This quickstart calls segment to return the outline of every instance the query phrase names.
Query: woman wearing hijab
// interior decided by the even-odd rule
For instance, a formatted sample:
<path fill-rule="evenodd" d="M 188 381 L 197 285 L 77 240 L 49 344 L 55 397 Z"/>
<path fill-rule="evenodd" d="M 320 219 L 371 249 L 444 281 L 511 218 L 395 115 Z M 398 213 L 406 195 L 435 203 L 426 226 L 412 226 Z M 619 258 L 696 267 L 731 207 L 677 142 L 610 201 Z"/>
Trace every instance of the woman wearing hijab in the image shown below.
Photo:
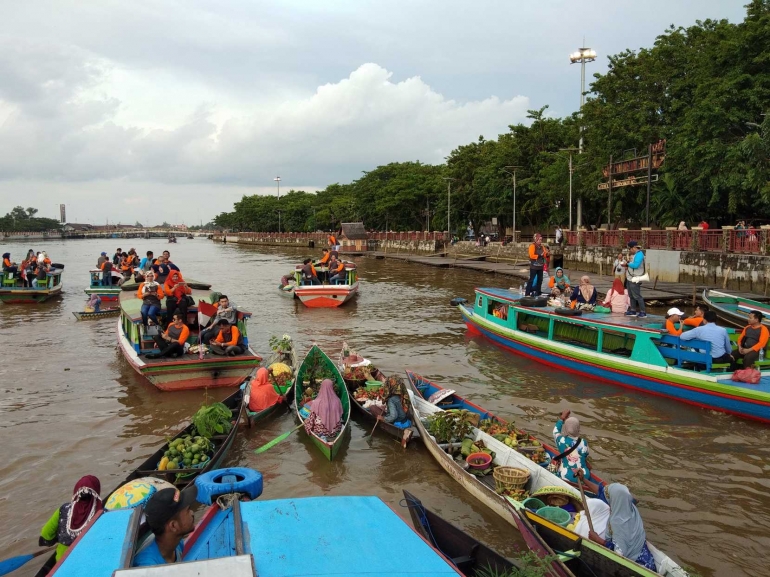
<path fill-rule="evenodd" d="M 58 561 L 72 543 L 85 528 L 94 516 L 102 507 L 102 502 L 99 495 L 100 489 L 100 482 L 98 478 L 90 474 L 81 478 L 74 487 L 72 500 L 59 507 L 44 526 L 39 539 L 39 546 L 50 546 L 57 543 L 56 560 Z"/>
<path fill-rule="evenodd" d="M 557 267 L 555 270 L 555 274 L 549 280 L 549 288 L 551 288 L 551 295 L 555 297 L 561 296 L 563 294 L 568 297 L 571 291 L 570 284 L 570 280 L 561 267 Z"/>
<path fill-rule="evenodd" d="M 585 275 L 580 278 L 580 283 L 576 290 L 572 290 L 571 300 L 575 303 L 572 308 L 588 308 L 592 309 L 596 305 L 597 299 L 597 292 L 595 288 L 591 283 L 589 276 Z"/>
<path fill-rule="evenodd" d="M 398 426 L 406 424 L 408 420 L 407 412 L 408 408 L 405 401 L 406 392 L 403 380 L 399 377 L 394 375 L 387 378 L 381 390 L 383 399 L 385 401 L 387 410 L 385 415 L 381 414 L 377 415 L 377 419 Z"/>
<path fill-rule="evenodd" d="M 275 388 L 269 379 L 268 369 L 262 367 L 257 370 L 256 376 L 251 380 L 248 405 L 249 410 L 253 412 L 260 412 L 273 406 L 283 401 L 284 397 L 276 392 Z"/>
<path fill-rule="evenodd" d="M 308 434 L 314 434 L 320 437 L 333 438 L 339 433 L 342 427 L 342 419 L 343 409 L 341 401 L 334 391 L 333 387 L 333 383 L 331 379 L 326 379 L 322 382 L 317 398 L 312 401 L 310 413 L 304 424 Z"/>
<path fill-rule="evenodd" d="M 573 483 L 577 482 L 576 472 L 581 469 L 585 479 L 592 480 L 591 474 L 587 462 L 589 451 L 587 444 L 580 436 L 580 424 L 578 418 L 570 416 L 571 410 L 565 410 L 561 414 L 553 430 L 553 435 L 559 454 L 569 453 L 560 459 L 559 464 L 558 475 L 563 479 Z"/>
<path fill-rule="evenodd" d="M 626 486 L 619 483 L 614 483 L 604 488 L 604 495 L 610 508 L 606 539 L 593 531 L 589 531 L 589 538 L 594 541 L 639 564 L 653 571 L 657 570 L 653 556 L 646 542 L 646 534 L 641 517 Z"/>
<path fill-rule="evenodd" d="M 623 282 L 620 278 L 615 277 L 611 288 L 607 293 L 603 302 L 602 305 L 610 308 L 612 313 L 625 313 L 628 309 L 630 305 L 630 300 L 627 289 L 625 287 Z"/>
<path fill-rule="evenodd" d="M 11 254 L 8 252 L 2 255 L 3 263 L 3 271 L 10 273 L 16 273 L 18 269 L 16 263 L 11 260 Z"/>
<path fill-rule="evenodd" d="M 89 298 L 86 303 L 85 312 L 100 312 L 100 307 L 102 301 L 98 294 L 94 293 Z"/>

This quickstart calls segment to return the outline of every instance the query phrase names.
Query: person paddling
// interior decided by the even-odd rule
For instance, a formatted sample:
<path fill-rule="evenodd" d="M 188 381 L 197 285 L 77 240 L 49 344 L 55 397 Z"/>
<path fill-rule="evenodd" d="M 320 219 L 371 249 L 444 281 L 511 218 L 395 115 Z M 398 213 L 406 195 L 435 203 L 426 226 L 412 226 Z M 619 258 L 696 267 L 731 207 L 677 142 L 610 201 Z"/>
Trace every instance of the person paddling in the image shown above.
<path fill-rule="evenodd" d="M 46 546 L 57 545 L 55 557 L 58 561 L 77 537 L 82 533 L 94 516 L 102 507 L 102 502 L 99 494 L 101 489 L 99 479 L 91 474 L 81 478 L 74 487 L 72 499 L 58 508 L 42 528 L 39 542 L 39 546 Z"/>

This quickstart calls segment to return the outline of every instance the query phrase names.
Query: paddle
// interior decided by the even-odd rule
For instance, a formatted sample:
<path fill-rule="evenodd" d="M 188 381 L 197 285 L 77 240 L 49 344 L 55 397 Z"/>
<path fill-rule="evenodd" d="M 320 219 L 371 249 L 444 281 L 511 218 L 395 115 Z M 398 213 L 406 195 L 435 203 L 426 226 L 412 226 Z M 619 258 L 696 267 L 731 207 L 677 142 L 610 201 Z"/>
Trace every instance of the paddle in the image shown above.
<path fill-rule="evenodd" d="M 576 476 L 581 496 L 582 501 L 587 519 L 590 531 L 595 533 L 593 526 L 583 487 L 583 485 L 580 476 Z"/>
<path fill-rule="evenodd" d="M 49 547 L 51 548 L 44 549 L 32 554 L 21 555 L 0 561 L 0 576 L 2 576 L 12 572 L 24 565 L 29 561 L 34 558 L 47 553 L 49 553 L 56 547 Z"/>
<path fill-rule="evenodd" d="M 292 433 L 298 430 L 304 426 L 304 422 L 293 429 L 283 434 L 264 445 L 258 448 L 254 452 L 257 454 L 263 453 L 282 441 L 289 437 Z"/>
<path fill-rule="evenodd" d="M 370 440 L 375 431 L 380 420 L 378 419 L 377 419 L 373 428 L 370 434 L 363 437 L 366 438 L 368 437 Z"/>

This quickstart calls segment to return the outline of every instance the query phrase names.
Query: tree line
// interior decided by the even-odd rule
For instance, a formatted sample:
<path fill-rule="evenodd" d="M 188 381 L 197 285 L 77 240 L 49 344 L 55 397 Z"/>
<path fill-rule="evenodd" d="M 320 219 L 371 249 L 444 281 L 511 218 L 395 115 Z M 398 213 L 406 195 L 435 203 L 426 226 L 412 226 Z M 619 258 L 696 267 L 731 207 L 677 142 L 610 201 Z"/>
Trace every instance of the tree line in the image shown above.
<path fill-rule="evenodd" d="M 495 217 L 504 228 L 512 222 L 513 186 L 509 166 L 516 166 L 517 228 L 566 225 L 569 217 L 568 154 L 559 150 L 577 146 L 583 126 L 584 151 L 573 156 L 573 200 L 583 199 L 583 225 L 600 225 L 607 222 L 631 228 L 646 224 L 646 186 L 614 187 L 610 204 L 607 190 L 597 189 L 610 158 L 617 160 L 646 154 L 647 146 L 665 138 L 668 151 L 657 182 L 652 183 L 649 222 L 658 227 L 708 220 L 715 224 L 732 224 L 737 218 L 759 224 L 770 223 L 770 87 L 770 0 L 751 0 L 741 23 L 707 19 L 687 28 L 671 26 L 650 47 L 609 56 L 609 68 L 605 74 L 595 74 L 581 118 L 578 113 L 562 118 L 549 117 L 547 105 L 528 113 L 527 122 L 509 126 L 509 131 L 492 140 L 483 139 L 460 145 L 439 166 L 406 161 L 381 165 L 350 184 L 333 184 L 318 193 L 291 191 L 280 199 L 272 196 L 244 196 L 231 211 L 215 217 L 216 225 L 235 230 L 277 231 L 280 220 L 282 231 L 331 230 L 346 221 L 363 221 L 367 227 L 382 230 L 445 230 L 447 225 L 447 185 L 451 185 L 450 217 L 453 232 L 462 235 L 469 224 L 477 233 L 482 224 Z"/>
<path fill-rule="evenodd" d="M 31 207 L 25 209 L 21 206 L 17 206 L 0 219 L 0 231 L 5 232 L 42 232 L 52 230 L 60 230 L 61 224 L 56 219 L 37 217 L 35 216 L 39 209 Z"/>

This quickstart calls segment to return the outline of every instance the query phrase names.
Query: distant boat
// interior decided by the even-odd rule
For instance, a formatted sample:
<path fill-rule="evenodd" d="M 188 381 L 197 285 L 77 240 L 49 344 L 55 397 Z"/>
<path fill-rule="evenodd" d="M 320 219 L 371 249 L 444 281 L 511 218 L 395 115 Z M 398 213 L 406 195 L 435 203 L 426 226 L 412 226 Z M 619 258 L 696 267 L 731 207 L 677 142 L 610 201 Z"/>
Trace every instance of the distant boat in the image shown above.
<path fill-rule="evenodd" d="M 301 271 L 302 265 L 296 265 L 295 274 L 296 286 L 293 291 L 295 296 L 306 306 L 310 308 L 336 308 L 353 299 L 359 293 L 359 283 L 357 275 L 357 268 L 354 262 L 344 261 L 346 274 L 343 282 L 337 281 L 333 284 L 305 285 L 301 284 Z"/>
<path fill-rule="evenodd" d="M 91 320 L 116 316 L 120 314 L 120 308 L 117 307 L 113 308 L 102 309 L 98 311 L 73 311 L 73 315 L 79 320 Z"/>
<path fill-rule="evenodd" d="M 761 312 L 764 316 L 762 323 L 770 328 L 770 306 L 769 304 L 719 291 L 707 289 L 703 291 L 703 300 L 722 317 L 736 325 L 743 327 L 748 324 L 748 313 L 754 310 Z"/>
<path fill-rule="evenodd" d="M 113 271 L 112 280 L 112 285 L 102 285 L 103 273 L 100 269 L 92 269 L 89 271 L 90 285 L 83 291 L 90 296 L 96 293 L 103 302 L 115 303 L 117 305 L 118 299 L 122 289 L 117 283 L 123 278 L 118 271 Z"/>
<path fill-rule="evenodd" d="M 19 272 L 9 273 L 5 271 L 0 271 L 0 301 L 9 304 L 34 304 L 41 303 L 60 294 L 63 286 L 62 280 L 64 265 L 52 265 L 44 280 L 38 280 L 36 287 L 24 287 Z"/>

